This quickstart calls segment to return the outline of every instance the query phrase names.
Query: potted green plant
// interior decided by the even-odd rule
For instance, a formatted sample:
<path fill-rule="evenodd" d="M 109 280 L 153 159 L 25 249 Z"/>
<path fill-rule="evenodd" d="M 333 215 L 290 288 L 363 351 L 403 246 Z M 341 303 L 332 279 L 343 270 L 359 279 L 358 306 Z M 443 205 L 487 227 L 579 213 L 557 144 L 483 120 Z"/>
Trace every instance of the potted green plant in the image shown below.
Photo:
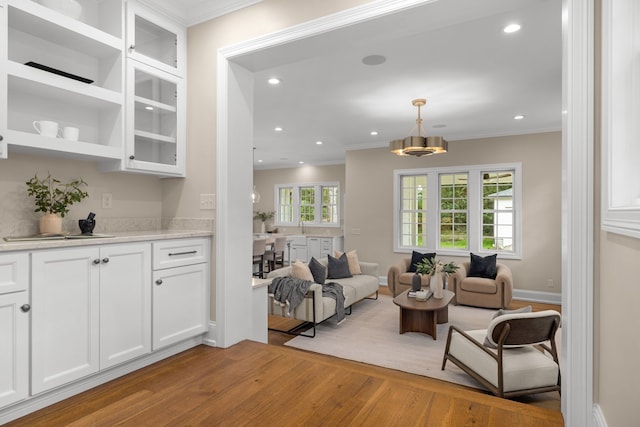
<path fill-rule="evenodd" d="M 273 218 L 275 213 L 274 211 L 265 211 L 263 212 L 259 210 L 254 213 L 254 215 L 253 219 L 256 220 L 260 220 L 261 222 L 261 232 L 264 233 L 266 227 L 265 222 L 268 220 Z"/>
<path fill-rule="evenodd" d="M 442 275 L 448 276 L 455 273 L 458 270 L 459 266 L 454 262 L 445 263 L 438 259 L 434 258 L 425 258 L 416 264 L 416 271 L 421 274 L 431 274 L 430 287 L 433 294 L 434 298 L 439 299 L 443 298 L 443 288 Z"/>
<path fill-rule="evenodd" d="M 44 212 L 45 214 L 40 219 L 40 234 L 59 234 L 62 229 L 62 219 L 69 211 L 70 206 L 81 201 L 90 195 L 82 189 L 87 183 L 81 179 L 72 180 L 66 183 L 52 177 L 50 172 L 47 177 L 42 179 L 36 174 L 33 178 L 26 182 L 28 195 L 34 197 L 36 207 L 34 212 Z"/>

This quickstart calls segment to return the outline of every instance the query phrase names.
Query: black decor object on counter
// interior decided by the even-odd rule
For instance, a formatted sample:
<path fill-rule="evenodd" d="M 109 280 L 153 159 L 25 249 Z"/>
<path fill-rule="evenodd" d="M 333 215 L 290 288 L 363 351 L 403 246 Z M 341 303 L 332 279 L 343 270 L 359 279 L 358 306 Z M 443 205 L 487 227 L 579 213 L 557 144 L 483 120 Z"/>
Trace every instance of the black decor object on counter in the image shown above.
<path fill-rule="evenodd" d="M 25 65 L 29 66 L 45 71 L 56 74 L 61 76 L 80 81 L 84 83 L 90 84 L 94 82 L 94 81 L 87 78 L 76 75 L 63 71 L 44 65 L 31 61 L 25 63 Z"/>
<path fill-rule="evenodd" d="M 87 219 L 83 219 L 79 220 L 79 226 L 81 231 L 83 235 L 90 234 L 92 234 L 93 230 L 95 226 L 95 214 L 91 211 L 89 215 L 88 215 Z"/>

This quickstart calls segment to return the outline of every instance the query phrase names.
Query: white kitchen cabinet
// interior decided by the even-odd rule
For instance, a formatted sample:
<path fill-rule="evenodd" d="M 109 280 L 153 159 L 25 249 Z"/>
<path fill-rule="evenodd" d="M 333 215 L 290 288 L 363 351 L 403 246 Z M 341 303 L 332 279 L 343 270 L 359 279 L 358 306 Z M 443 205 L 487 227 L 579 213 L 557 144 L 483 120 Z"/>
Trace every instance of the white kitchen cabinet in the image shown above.
<path fill-rule="evenodd" d="M 36 394 L 78 379 L 150 351 L 150 244 L 123 244 L 103 247 L 96 246 L 42 251 L 32 253 L 32 393 Z"/>
<path fill-rule="evenodd" d="M 303 235 L 295 235 L 291 236 L 288 236 L 287 239 L 289 246 L 288 250 L 285 250 L 285 255 L 286 261 L 292 263 L 298 260 L 305 262 L 307 261 L 307 237 Z"/>
<path fill-rule="evenodd" d="M 186 138 L 185 115 L 186 110 L 184 80 L 173 75 L 143 63 L 132 60 L 127 60 L 127 90 L 126 103 L 127 107 L 125 165 L 124 169 L 173 176 L 184 176 L 185 168 L 185 142 Z"/>
<path fill-rule="evenodd" d="M 209 259 L 211 240 L 199 238 L 197 239 L 179 239 L 153 243 L 153 262 L 154 266 L 153 279 L 153 351 L 201 334 L 207 331 L 208 327 L 209 286 L 210 268 Z"/>
<path fill-rule="evenodd" d="M 177 23 L 153 11 L 134 1 L 128 1 L 127 6 L 127 53 L 129 58 L 148 64 L 156 68 L 180 77 L 185 77 L 186 29 Z"/>
<path fill-rule="evenodd" d="M 104 246 L 100 250 L 100 370 L 116 365 L 151 351 L 151 255 L 150 244 L 125 244 Z"/>
<path fill-rule="evenodd" d="M 99 371 L 99 266 L 94 264 L 94 259 L 100 261 L 98 248 L 65 249 L 37 252 L 32 254 L 32 367 L 31 388 L 33 395 Z"/>
<path fill-rule="evenodd" d="M 29 391 L 29 294 L 28 288 L 29 280 L 29 260 L 27 252 L 18 254 L 0 255 L 0 408 L 14 403 L 26 398 Z"/>
<path fill-rule="evenodd" d="M 307 256 L 309 261 L 313 257 L 319 260 L 321 256 L 321 238 L 317 237 L 307 237 Z"/>
<path fill-rule="evenodd" d="M 82 12 L 79 18 L 75 19 L 30 0 L 6 0 L 6 7 L 1 9 L 0 42 L 0 93 L 4 108 L 0 108 L 0 134 L 3 138 L 0 147 L 0 157 L 7 157 L 7 149 L 39 154 L 62 154 L 74 158 L 104 161 L 120 161 L 122 157 L 124 128 L 124 55 L 122 38 L 124 17 L 122 2 L 114 1 L 97 2 L 81 0 Z M 42 136 L 34 129 L 33 121 L 45 120 L 57 122 L 60 128 L 68 126 L 79 128 L 79 141 L 72 141 L 54 137 Z"/>
<path fill-rule="evenodd" d="M 327 255 L 334 256 L 335 251 L 343 251 L 343 236 L 336 236 L 334 237 L 307 237 L 307 253 L 309 261 L 313 257 L 319 260 L 322 259 L 326 259 Z"/>
<path fill-rule="evenodd" d="M 185 28 L 135 2 L 127 2 L 127 39 L 126 86 L 125 151 L 120 163 L 103 163 L 100 169 L 109 171 L 120 170 L 166 176 L 185 177 L 186 110 L 186 94 L 184 77 L 185 51 Z"/>

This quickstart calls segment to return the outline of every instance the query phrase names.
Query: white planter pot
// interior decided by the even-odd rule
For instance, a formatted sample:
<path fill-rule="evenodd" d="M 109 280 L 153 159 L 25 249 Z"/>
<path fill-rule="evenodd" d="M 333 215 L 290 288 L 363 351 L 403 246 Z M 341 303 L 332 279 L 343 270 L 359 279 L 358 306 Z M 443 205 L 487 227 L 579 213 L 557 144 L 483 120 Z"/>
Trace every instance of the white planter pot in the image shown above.
<path fill-rule="evenodd" d="M 59 214 L 55 214 L 47 213 L 40 218 L 39 223 L 40 234 L 60 234 L 62 230 L 62 219 Z"/>
<path fill-rule="evenodd" d="M 443 281 L 441 273 L 436 273 L 431 276 L 430 281 L 430 288 L 433 293 L 433 298 L 438 299 L 443 299 Z"/>

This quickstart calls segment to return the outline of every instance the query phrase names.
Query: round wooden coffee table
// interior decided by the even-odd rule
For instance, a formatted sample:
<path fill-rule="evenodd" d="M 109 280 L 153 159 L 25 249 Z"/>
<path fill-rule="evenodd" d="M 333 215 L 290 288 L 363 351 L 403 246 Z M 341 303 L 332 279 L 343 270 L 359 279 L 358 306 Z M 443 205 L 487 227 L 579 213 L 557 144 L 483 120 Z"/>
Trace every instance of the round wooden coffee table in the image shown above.
<path fill-rule="evenodd" d="M 406 332 L 421 332 L 429 335 L 436 339 L 436 334 L 437 324 L 448 323 L 448 306 L 455 294 L 448 290 L 443 290 L 443 299 L 436 299 L 432 296 L 425 301 L 418 301 L 414 298 L 408 298 L 408 290 L 398 295 L 393 299 L 393 303 L 400 307 L 400 318 L 399 333 L 402 334 Z"/>

